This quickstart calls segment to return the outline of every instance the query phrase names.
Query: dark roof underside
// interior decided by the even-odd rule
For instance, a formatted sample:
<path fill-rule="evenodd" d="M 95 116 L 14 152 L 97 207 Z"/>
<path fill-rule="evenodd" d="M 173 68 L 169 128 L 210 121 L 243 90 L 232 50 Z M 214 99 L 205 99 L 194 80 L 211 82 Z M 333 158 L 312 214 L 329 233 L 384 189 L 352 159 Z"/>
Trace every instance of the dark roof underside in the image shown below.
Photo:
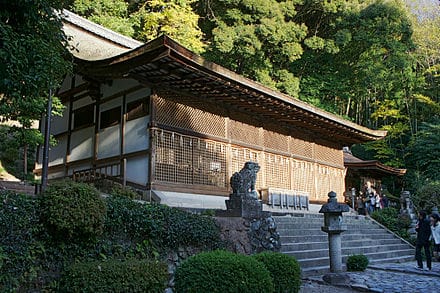
<path fill-rule="evenodd" d="M 369 173 L 383 176 L 384 175 L 389 175 L 402 176 L 406 173 L 406 169 L 400 169 L 387 166 L 383 164 L 376 160 L 365 161 L 358 158 L 349 153 L 344 152 L 344 166 L 350 169 L 355 170 L 361 172 Z"/>
<path fill-rule="evenodd" d="M 258 115 L 262 121 L 268 120 L 282 125 L 286 128 L 291 130 L 300 129 L 313 133 L 322 138 L 335 142 L 341 146 L 364 142 L 383 138 L 387 132 L 368 129 L 307 104 L 301 101 L 280 93 L 232 72 L 216 64 L 207 61 L 168 38 L 164 36 L 126 53 L 107 59 L 95 61 L 76 60 L 79 72 L 91 78 L 103 79 L 112 78 L 132 78 L 147 86 L 154 88 L 172 98 L 189 97 L 193 104 L 202 103 L 215 103 L 254 115 Z"/>

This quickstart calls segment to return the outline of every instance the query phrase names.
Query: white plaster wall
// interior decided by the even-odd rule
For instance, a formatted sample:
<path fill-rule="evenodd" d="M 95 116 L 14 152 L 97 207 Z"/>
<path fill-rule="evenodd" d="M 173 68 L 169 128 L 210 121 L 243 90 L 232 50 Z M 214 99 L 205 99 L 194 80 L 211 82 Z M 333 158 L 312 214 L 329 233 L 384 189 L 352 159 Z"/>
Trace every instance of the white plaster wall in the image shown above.
<path fill-rule="evenodd" d="M 145 186 L 148 180 L 148 171 L 149 157 L 145 156 L 146 157 L 132 158 L 128 158 L 127 161 L 126 171 L 127 173 L 127 181 L 137 183 Z"/>
<path fill-rule="evenodd" d="M 91 158 L 93 155 L 93 147 L 94 127 L 90 127 L 73 132 L 71 136 L 71 150 L 70 157 L 69 161 L 81 160 L 82 159 Z"/>
<path fill-rule="evenodd" d="M 58 141 L 57 145 L 49 147 L 49 166 L 51 166 L 65 163 L 65 158 L 67 147 L 67 136 L 62 136 Z"/>
<path fill-rule="evenodd" d="M 63 178 L 64 176 L 64 170 L 59 170 L 61 171 L 52 172 L 54 171 L 50 172 L 49 171 L 48 178 L 49 180 L 59 178 Z"/>
<path fill-rule="evenodd" d="M 68 131 L 68 127 L 69 109 L 69 104 L 67 104 L 64 109 L 63 112 L 62 116 L 52 116 L 51 129 L 51 133 L 56 135 L 57 134 L 62 133 Z"/>
<path fill-rule="evenodd" d="M 149 116 L 145 116 L 126 122 L 124 136 L 124 153 L 129 153 L 148 149 L 149 145 L 149 133 L 147 130 L 147 125 L 149 120 Z"/>
<path fill-rule="evenodd" d="M 100 105 L 100 112 L 101 112 L 120 106 L 122 106 L 122 95 L 121 97 L 114 99 L 108 102 L 104 103 Z"/>
<path fill-rule="evenodd" d="M 82 107 L 93 103 L 94 102 L 91 97 L 88 96 L 73 102 L 73 110 L 75 110 Z"/>
<path fill-rule="evenodd" d="M 111 85 L 105 84 L 101 85 L 101 90 L 103 97 L 104 98 L 108 97 L 117 93 L 131 88 L 139 84 L 136 80 L 132 79 L 114 79 Z"/>
<path fill-rule="evenodd" d="M 148 88 L 144 88 L 129 94 L 127 94 L 126 99 L 127 103 L 144 98 L 145 98 L 151 95 L 151 90 Z"/>
<path fill-rule="evenodd" d="M 100 130 L 98 140 L 98 153 L 97 155 L 98 159 L 106 158 L 119 155 L 120 153 L 120 124 L 115 126 L 110 127 Z"/>

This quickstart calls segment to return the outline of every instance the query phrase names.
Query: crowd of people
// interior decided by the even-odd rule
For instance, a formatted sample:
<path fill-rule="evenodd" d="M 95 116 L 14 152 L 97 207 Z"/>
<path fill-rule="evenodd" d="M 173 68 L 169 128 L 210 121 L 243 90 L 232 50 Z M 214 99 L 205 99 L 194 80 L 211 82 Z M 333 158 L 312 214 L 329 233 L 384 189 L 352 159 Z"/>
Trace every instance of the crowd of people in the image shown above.
<path fill-rule="evenodd" d="M 381 193 L 379 190 L 368 181 L 365 184 L 363 189 L 360 193 L 356 198 L 355 204 L 355 208 L 360 215 L 371 215 L 375 211 L 389 206 L 389 201 L 386 195 Z"/>

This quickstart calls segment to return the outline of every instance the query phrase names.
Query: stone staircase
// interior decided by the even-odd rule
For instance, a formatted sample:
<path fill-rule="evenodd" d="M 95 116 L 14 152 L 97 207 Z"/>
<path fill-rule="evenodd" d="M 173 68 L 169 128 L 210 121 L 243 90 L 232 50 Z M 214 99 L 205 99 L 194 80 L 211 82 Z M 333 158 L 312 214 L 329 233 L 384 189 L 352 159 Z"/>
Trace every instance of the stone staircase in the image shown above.
<path fill-rule="evenodd" d="M 22 193 L 30 195 L 34 195 L 35 193 L 35 186 L 26 184 L 20 181 L 6 181 L 0 180 L 0 189 L 13 191 L 14 192 L 18 193 Z"/>
<path fill-rule="evenodd" d="M 295 257 L 300 264 L 303 277 L 329 272 L 329 264 L 328 237 L 327 233 L 321 231 L 324 222 L 322 214 L 304 213 L 298 213 L 285 216 L 275 216 L 275 218 L 282 245 L 281 252 Z M 349 255 L 360 254 L 367 256 L 371 264 L 401 262 L 410 261 L 414 259 L 414 248 L 409 244 L 386 229 L 368 217 L 347 215 L 344 214 L 344 221 L 348 230 L 342 233 L 342 261 L 345 269 L 346 260 Z"/>

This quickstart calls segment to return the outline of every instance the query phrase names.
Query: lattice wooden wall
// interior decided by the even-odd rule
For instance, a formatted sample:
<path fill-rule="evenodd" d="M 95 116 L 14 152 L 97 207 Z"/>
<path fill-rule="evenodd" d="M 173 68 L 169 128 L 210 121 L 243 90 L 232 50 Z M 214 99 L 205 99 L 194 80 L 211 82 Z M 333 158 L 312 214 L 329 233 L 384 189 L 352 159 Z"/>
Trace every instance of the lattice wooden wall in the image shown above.
<path fill-rule="evenodd" d="M 311 199 L 320 200 L 326 200 L 328 192 L 332 190 L 342 195 L 344 187 L 344 170 L 339 168 L 324 165 L 317 163 L 295 159 L 290 157 L 228 144 L 200 138 L 183 135 L 173 132 L 161 130 L 154 130 L 156 154 L 155 158 L 156 164 L 155 179 L 159 181 L 195 185 L 201 185 L 216 186 L 229 189 L 229 179 L 233 173 L 241 170 L 247 160 L 259 163 L 261 169 L 257 176 L 257 189 L 272 187 L 292 190 L 309 195 Z"/>
<path fill-rule="evenodd" d="M 230 119 L 228 122 L 228 137 L 235 142 L 241 142 L 252 145 L 261 145 L 260 132 L 260 128 L 247 124 L 237 121 Z"/>
<path fill-rule="evenodd" d="M 233 143 L 228 143 L 184 135 L 174 132 L 159 130 L 155 132 L 157 139 L 153 140 L 156 144 L 156 180 L 161 181 L 188 184 L 217 186 L 229 188 L 229 179 L 232 174 L 242 169 L 245 162 L 250 161 L 258 162 L 261 168 L 257 180 L 257 188 L 273 187 L 293 190 L 309 194 L 312 199 L 326 200 L 328 192 L 332 190 L 342 195 L 344 188 L 344 176 L 343 155 L 342 151 L 294 137 L 282 134 L 259 127 L 207 112 L 159 97 L 156 101 L 156 118 L 157 122 L 177 128 L 185 129 L 204 135 L 210 135 L 228 140 Z M 242 144 L 248 146 L 256 145 L 255 149 L 239 145 Z"/>
<path fill-rule="evenodd" d="M 341 153 L 341 151 L 336 149 L 321 145 L 315 144 L 314 146 L 315 152 L 314 150 L 315 158 L 315 159 L 323 162 L 327 162 L 332 163 L 338 165 L 343 165 L 343 156 Z"/>
<path fill-rule="evenodd" d="M 220 187 L 227 187 L 226 148 L 224 144 L 199 138 L 182 135 L 174 132 L 154 130 L 154 139 L 156 151 L 155 154 L 155 179 L 159 181 L 188 184 L 217 186 Z"/>
<path fill-rule="evenodd" d="M 226 127 L 225 118 L 221 116 L 200 110 L 195 108 L 158 97 L 156 97 L 156 118 L 157 122 L 178 128 L 187 129 L 192 131 L 219 137 L 226 137 Z"/>

